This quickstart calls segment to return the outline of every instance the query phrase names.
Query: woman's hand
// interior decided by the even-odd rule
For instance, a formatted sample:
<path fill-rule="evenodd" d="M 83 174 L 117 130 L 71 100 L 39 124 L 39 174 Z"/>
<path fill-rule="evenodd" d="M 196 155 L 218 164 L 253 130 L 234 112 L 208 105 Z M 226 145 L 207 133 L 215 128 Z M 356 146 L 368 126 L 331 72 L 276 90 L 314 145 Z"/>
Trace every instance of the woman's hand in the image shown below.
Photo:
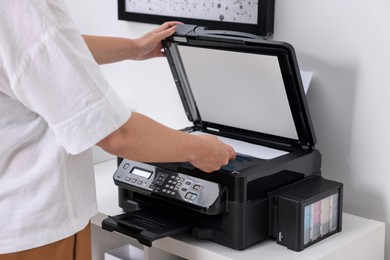
<path fill-rule="evenodd" d="M 179 22 L 166 22 L 155 29 L 147 33 L 139 38 L 134 40 L 137 50 L 135 54 L 137 55 L 131 59 L 138 60 L 143 60 L 156 57 L 160 57 L 165 56 L 162 45 L 162 40 L 172 35 L 176 30 L 176 25 L 181 23 Z"/>

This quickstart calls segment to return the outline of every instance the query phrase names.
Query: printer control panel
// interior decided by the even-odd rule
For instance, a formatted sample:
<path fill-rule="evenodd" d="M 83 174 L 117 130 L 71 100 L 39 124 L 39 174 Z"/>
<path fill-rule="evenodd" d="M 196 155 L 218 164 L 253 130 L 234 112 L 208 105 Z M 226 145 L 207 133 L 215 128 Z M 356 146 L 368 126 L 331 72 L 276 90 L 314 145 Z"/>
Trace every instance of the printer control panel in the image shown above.
<path fill-rule="evenodd" d="M 130 190 L 134 187 L 150 193 L 174 200 L 179 201 L 204 208 L 207 208 L 213 205 L 222 192 L 222 185 L 212 182 L 180 173 L 168 170 L 163 168 L 148 164 L 124 159 L 114 174 L 114 180 L 116 184 Z"/>

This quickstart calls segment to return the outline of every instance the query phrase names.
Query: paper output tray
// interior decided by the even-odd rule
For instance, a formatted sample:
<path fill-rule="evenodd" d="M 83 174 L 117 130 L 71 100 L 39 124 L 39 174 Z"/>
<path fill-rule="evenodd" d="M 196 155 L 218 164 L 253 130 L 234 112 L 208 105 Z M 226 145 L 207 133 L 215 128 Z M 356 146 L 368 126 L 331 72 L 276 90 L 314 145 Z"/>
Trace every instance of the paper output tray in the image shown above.
<path fill-rule="evenodd" d="M 150 211 L 142 210 L 140 211 L 132 212 L 114 216 L 110 216 L 102 221 L 102 228 L 111 232 L 115 231 L 134 238 L 138 240 L 142 244 L 151 247 L 153 241 L 164 237 L 176 235 L 184 233 L 188 231 L 195 226 L 193 219 L 189 220 L 181 214 L 157 211 Z"/>

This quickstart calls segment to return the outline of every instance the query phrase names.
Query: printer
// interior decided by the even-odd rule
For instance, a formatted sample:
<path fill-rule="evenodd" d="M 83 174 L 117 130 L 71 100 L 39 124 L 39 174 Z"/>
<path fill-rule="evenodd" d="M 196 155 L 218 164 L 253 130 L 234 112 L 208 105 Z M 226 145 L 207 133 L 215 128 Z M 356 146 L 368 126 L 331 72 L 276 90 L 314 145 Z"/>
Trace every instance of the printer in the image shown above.
<path fill-rule="evenodd" d="M 321 154 L 315 147 L 316 139 L 308 107 L 297 60 L 293 47 L 287 43 L 270 40 L 242 32 L 209 30 L 204 27 L 183 24 L 177 26 L 177 32 L 163 42 L 167 59 L 189 123 L 188 127 L 181 130 L 194 134 L 207 134 L 216 136 L 234 147 L 238 157 L 217 171 L 207 174 L 187 162 L 167 163 L 147 163 L 118 158 L 118 168 L 112 177 L 118 187 L 119 205 L 124 211 L 122 215 L 107 217 L 102 224 L 103 229 L 118 232 L 135 238 L 144 245 L 151 246 L 154 240 L 187 232 L 196 238 L 209 240 L 234 249 L 243 250 L 265 239 L 273 239 L 292 250 L 299 251 L 341 230 L 342 184 L 321 178 Z"/>

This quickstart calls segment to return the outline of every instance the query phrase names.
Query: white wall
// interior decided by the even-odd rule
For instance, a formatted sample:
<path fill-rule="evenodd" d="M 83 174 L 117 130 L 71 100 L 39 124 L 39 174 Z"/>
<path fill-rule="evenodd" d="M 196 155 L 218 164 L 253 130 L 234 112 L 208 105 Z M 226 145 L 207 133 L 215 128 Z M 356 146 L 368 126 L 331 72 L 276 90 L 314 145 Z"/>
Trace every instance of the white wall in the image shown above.
<path fill-rule="evenodd" d="M 323 175 L 327 178 L 344 182 L 344 210 L 353 214 L 386 222 L 388 230 L 390 226 L 390 117 L 390 30 L 390 2 L 386 0 L 343 0 L 314 1 L 310 0 L 295 0 L 293 1 L 276 1 L 274 39 L 290 42 L 296 50 L 301 69 L 313 71 L 314 77 L 308 93 L 308 100 L 318 140 L 317 148 L 323 153 Z M 143 62 L 123 62 L 118 64 L 102 66 L 102 70 L 112 85 L 127 101 L 129 105 L 163 123 L 175 128 L 180 128 L 186 125 L 186 120 L 168 67 L 164 59 Z M 66 0 L 70 11 L 83 34 L 93 34 L 138 37 L 156 26 L 117 20 L 117 1 L 111 0 L 91 1 Z M 387 232 L 386 248 L 386 259 L 390 259 L 390 232 Z"/>

